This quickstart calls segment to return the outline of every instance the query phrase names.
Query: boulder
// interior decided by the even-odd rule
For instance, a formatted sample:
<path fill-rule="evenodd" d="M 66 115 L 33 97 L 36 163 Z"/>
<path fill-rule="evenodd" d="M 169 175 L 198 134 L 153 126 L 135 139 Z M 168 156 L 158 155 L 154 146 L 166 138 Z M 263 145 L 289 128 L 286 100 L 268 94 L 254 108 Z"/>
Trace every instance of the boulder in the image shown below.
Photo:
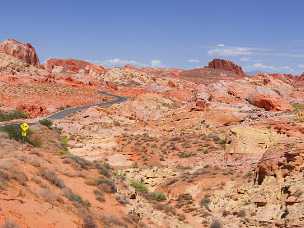
<path fill-rule="evenodd" d="M 268 88 L 262 87 L 257 87 L 255 91 L 249 96 L 248 101 L 253 105 L 258 107 L 263 108 L 267 111 L 290 111 L 292 110 L 292 106 L 288 103 L 288 101 L 284 99 L 278 94 L 274 91 Z"/>
<path fill-rule="evenodd" d="M 12 56 L 21 60 L 28 64 L 36 66 L 39 66 L 40 62 L 39 61 L 38 55 L 36 53 L 35 49 L 31 44 L 27 43 L 25 44 L 17 41 L 13 39 L 9 39 L 0 43 L 0 52 L 3 52 L 8 55 Z"/>

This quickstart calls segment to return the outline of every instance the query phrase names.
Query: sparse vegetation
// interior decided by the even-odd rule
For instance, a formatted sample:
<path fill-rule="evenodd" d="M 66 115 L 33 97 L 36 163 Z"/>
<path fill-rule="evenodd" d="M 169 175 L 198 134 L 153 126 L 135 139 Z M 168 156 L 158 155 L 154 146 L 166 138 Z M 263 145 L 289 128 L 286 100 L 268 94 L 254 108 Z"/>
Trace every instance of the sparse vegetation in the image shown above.
<path fill-rule="evenodd" d="M 96 162 L 95 166 L 97 170 L 98 170 L 100 174 L 106 177 L 111 177 L 112 175 L 112 168 L 109 164 L 105 163 L 99 163 L 101 162 L 97 163 Z"/>
<path fill-rule="evenodd" d="M 84 159 L 78 156 L 77 156 L 70 154 L 69 154 L 66 159 L 67 162 L 67 160 L 69 161 L 76 166 L 81 169 L 85 169 L 86 170 L 90 168 L 92 164 L 91 162 Z"/>
<path fill-rule="evenodd" d="M 82 199 L 82 197 L 72 192 L 72 190 L 68 188 L 66 188 L 65 187 L 64 192 L 65 197 L 71 201 L 81 205 L 85 207 L 89 207 L 91 206 L 89 201 L 85 200 Z"/>
<path fill-rule="evenodd" d="M 22 112 L 23 111 L 13 110 L 15 111 L 5 112 L 1 112 L 0 110 L 0 122 L 13 120 L 16 119 L 24 119 L 28 117 L 26 113 Z"/>
<path fill-rule="evenodd" d="M 165 194 L 161 192 L 151 192 L 153 193 L 149 193 L 149 198 L 153 199 L 151 200 L 161 201 L 165 201 L 167 199 Z"/>
<path fill-rule="evenodd" d="M 25 142 L 30 144 L 35 147 L 40 147 L 42 143 L 41 142 L 39 139 L 40 138 L 33 138 L 31 137 L 32 133 L 33 132 L 29 131 L 27 136 L 26 137 L 22 137 L 20 130 L 18 125 L 7 125 L 9 126 L 0 127 L 0 131 L 7 133 L 10 139 L 13 139 L 20 142 Z"/>
<path fill-rule="evenodd" d="M 200 205 L 205 208 L 209 211 L 211 211 L 209 207 L 210 202 L 211 204 L 210 196 L 207 195 L 201 200 Z"/>
<path fill-rule="evenodd" d="M 132 180 L 130 184 L 137 192 L 146 193 L 148 192 L 148 188 L 146 186 L 143 182 L 139 181 Z"/>
<path fill-rule="evenodd" d="M 304 104 L 302 103 L 296 103 L 292 104 L 292 106 L 295 112 L 296 110 L 296 112 L 304 110 Z"/>
<path fill-rule="evenodd" d="M 178 153 L 178 156 L 181 158 L 188 158 L 195 155 L 194 153 L 190 152 L 182 152 Z"/>
<path fill-rule="evenodd" d="M 105 192 L 109 193 L 113 193 L 117 192 L 117 189 L 114 182 L 111 179 L 99 178 L 95 182 L 99 189 L 104 191 Z"/>
<path fill-rule="evenodd" d="M 64 182 L 60 179 L 57 177 L 56 173 L 53 172 L 49 170 L 45 169 L 41 169 L 39 173 L 39 175 L 43 177 L 43 178 L 47 180 L 54 185 L 60 188 L 64 188 L 65 186 Z"/>
<path fill-rule="evenodd" d="M 39 121 L 40 124 L 45 126 L 49 128 L 50 130 L 51 128 L 53 124 L 54 123 L 50 120 L 48 119 L 44 119 Z"/>
<path fill-rule="evenodd" d="M 96 190 L 94 190 L 95 197 L 97 201 L 102 202 L 106 201 L 105 200 L 105 198 L 103 192 L 98 189 Z"/>
<path fill-rule="evenodd" d="M 62 138 L 61 136 L 60 143 L 60 144 L 62 148 L 62 154 L 69 154 L 68 145 L 69 138 L 67 136 L 63 136 Z"/>

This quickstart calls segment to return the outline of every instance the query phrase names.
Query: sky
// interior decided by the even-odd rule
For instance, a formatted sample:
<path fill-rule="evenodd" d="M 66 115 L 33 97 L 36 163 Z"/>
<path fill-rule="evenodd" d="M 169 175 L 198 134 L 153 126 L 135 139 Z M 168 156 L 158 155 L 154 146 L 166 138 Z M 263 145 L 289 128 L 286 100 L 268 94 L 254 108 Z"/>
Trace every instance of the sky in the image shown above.
<path fill-rule="evenodd" d="M 221 0 L 216 1 L 194 0 L 94 0 L 54 0 L 50 1 L 32 0 L 22 1 L 11 0 L 1 2 L 0 25 L 0 40 L 11 38 L 30 43 L 35 47 L 42 62 L 51 57 L 81 59 L 108 66 L 130 64 L 143 66 L 187 68 L 205 67 L 212 58 L 221 58 L 231 60 L 241 65 L 247 72 L 264 71 L 291 73 L 299 73 L 304 71 L 304 32 L 303 28 L 304 16 L 304 1 L 300 0 L 287 1 L 283 0 Z"/>

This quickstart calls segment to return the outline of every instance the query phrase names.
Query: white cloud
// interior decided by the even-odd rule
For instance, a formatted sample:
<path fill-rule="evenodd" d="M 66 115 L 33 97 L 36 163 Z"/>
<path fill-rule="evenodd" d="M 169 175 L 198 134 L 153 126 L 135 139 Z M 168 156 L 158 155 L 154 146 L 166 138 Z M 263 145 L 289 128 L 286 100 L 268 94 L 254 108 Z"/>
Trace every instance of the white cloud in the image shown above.
<path fill-rule="evenodd" d="M 298 67 L 300 68 L 304 68 L 304 64 L 299 64 Z"/>
<path fill-rule="evenodd" d="M 220 47 L 218 48 L 210 49 L 208 52 L 209 55 L 214 56 L 220 56 L 224 57 L 235 56 L 249 56 L 253 54 L 255 49 L 251 48 L 243 47 L 234 47 L 220 48 Z"/>
<path fill-rule="evenodd" d="M 252 65 L 253 68 L 267 70 L 282 71 L 294 71 L 294 69 L 289 66 L 277 66 L 269 65 L 261 63 L 256 63 Z"/>
<path fill-rule="evenodd" d="M 270 65 L 266 65 L 262 63 L 256 63 L 252 65 L 254 68 L 263 69 L 274 69 L 275 67 Z"/>
<path fill-rule="evenodd" d="M 192 63 L 200 63 L 200 60 L 196 59 L 190 59 L 188 60 L 187 61 L 187 62 Z"/>
<path fill-rule="evenodd" d="M 222 44 L 218 44 L 215 46 L 220 47 L 224 47 L 226 45 Z"/>
<path fill-rule="evenodd" d="M 142 64 L 134 60 L 126 60 L 118 58 L 112 58 L 114 59 L 110 59 L 103 61 L 101 61 L 102 64 L 112 66 L 121 66 L 129 64 L 136 65 L 142 65 Z"/>
<path fill-rule="evenodd" d="M 161 65 L 161 60 L 155 59 L 153 60 L 151 60 L 151 66 L 154 67 L 160 67 Z"/>

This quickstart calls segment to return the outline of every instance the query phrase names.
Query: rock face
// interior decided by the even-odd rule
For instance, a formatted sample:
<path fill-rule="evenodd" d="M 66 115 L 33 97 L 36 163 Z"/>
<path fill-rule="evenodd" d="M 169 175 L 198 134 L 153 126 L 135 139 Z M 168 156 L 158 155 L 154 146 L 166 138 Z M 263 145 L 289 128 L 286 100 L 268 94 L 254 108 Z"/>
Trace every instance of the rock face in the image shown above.
<path fill-rule="evenodd" d="M 221 59 L 215 59 L 208 63 L 208 68 L 218 69 L 222 70 L 229 71 L 236 73 L 237 75 L 244 76 L 245 74 L 241 67 L 230 61 Z"/>
<path fill-rule="evenodd" d="M 39 66 L 40 62 L 39 61 L 38 55 L 36 53 L 35 49 L 31 44 L 27 43 L 25 44 L 17 41 L 13 39 L 9 39 L 0 43 L 0 52 L 3 52 L 8 55 L 12 56 L 21 60 L 27 63 L 32 65 Z"/>
<path fill-rule="evenodd" d="M 58 71 L 70 73 L 80 73 L 81 71 L 85 71 L 85 73 L 94 74 L 101 74 L 105 72 L 105 69 L 101 66 L 96 65 L 85 61 L 73 59 L 50 59 L 46 61 L 45 67 L 48 71 L 53 72 L 58 72 Z"/>
<path fill-rule="evenodd" d="M 86 61 L 79 60 L 73 59 L 48 59 L 44 65 L 44 66 L 46 70 L 57 78 L 65 78 L 66 80 L 70 80 L 80 82 L 86 84 L 92 85 L 97 83 L 106 72 L 105 68 L 99 65 L 93 64 Z"/>
<path fill-rule="evenodd" d="M 267 111 L 291 111 L 292 109 L 291 105 L 274 91 L 270 89 L 262 87 L 257 87 L 255 92 L 250 95 L 248 99 L 251 104 L 258 107 L 263 108 Z"/>

